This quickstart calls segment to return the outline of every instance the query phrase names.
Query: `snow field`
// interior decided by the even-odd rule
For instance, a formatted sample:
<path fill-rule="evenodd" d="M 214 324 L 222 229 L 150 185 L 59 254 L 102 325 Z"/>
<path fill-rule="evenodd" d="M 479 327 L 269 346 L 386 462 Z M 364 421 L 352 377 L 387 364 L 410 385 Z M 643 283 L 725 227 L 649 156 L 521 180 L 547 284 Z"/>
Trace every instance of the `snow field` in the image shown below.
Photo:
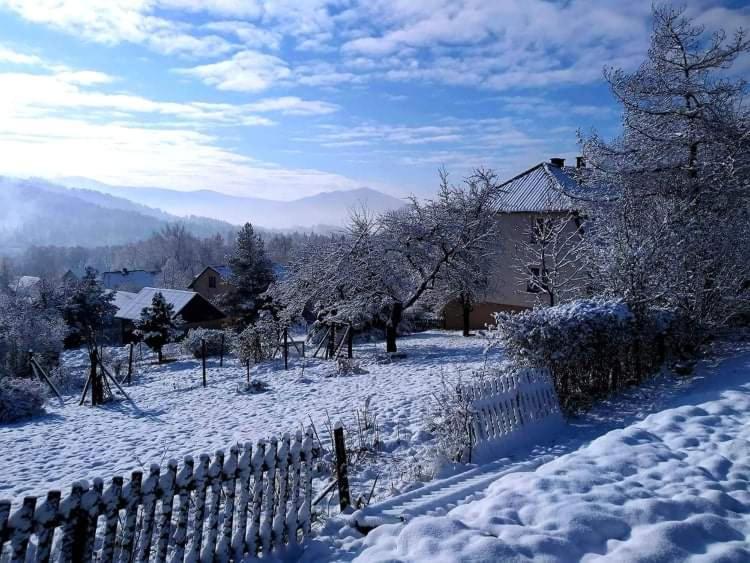
<path fill-rule="evenodd" d="M 292 358 L 289 372 L 278 361 L 253 368 L 252 377 L 266 382 L 271 390 L 257 394 L 240 393 L 237 388 L 246 380 L 245 368 L 230 357 L 222 369 L 217 358 L 208 359 L 207 388 L 201 386 L 201 361 L 185 356 L 161 366 L 153 364 L 150 355 L 145 352 L 131 387 L 124 387 L 136 405 L 123 400 L 100 407 L 78 406 L 78 394 L 67 395 L 65 407 L 49 399 L 45 414 L 26 421 L 0 426 L 0 497 L 19 502 L 24 495 L 42 495 L 55 487 L 66 493 L 74 481 L 102 477 L 107 483 L 114 474 L 128 477 L 130 470 L 147 469 L 150 463 L 166 464 L 167 459 L 226 450 L 233 444 L 295 431 L 313 420 L 323 445 L 330 447 L 326 421 L 342 420 L 349 434 L 356 428 L 355 413 L 370 398 L 370 409 L 376 416 L 384 452 L 352 470 L 351 477 L 352 496 L 368 495 L 376 476 L 375 499 L 387 496 L 415 477 L 411 471 L 416 465 L 425 464 L 431 436 L 423 430 L 423 420 L 430 408 L 431 394 L 443 376 L 449 380 L 484 365 L 483 340 L 474 338 L 466 339 L 459 334 L 434 331 L 403 338 L 399 344 L 407 357 L 391 363 L 381 363 L 382 343 L 357 345 L 354 353 L 360 364 L 359 373 L 335 378 L 335 362 Z M 66 353 L 65 363 L 72 370 L 85 370 L 87 359 L 83 351 Z M 109 352 L 122 358 L 127 354 L 125 347 Z"/>
<path fill-rule="evenodd" d="M 387 561 L 655 561 L 749 561 L 750 553 L 750 354 L 745 354 L 721 369 L 716 369 L 686 397 L 679 401 L 682 405 L 653 414 L 642 421 L 607 433 L 581 448 L 547 463 L 535 470 L 509 473 L 495 481 L 481 498 L 455 508 L 442 516 L 421 516 L 404 525 L 382 525 L 364 539 L 357 560 L 370 562 Z"/>

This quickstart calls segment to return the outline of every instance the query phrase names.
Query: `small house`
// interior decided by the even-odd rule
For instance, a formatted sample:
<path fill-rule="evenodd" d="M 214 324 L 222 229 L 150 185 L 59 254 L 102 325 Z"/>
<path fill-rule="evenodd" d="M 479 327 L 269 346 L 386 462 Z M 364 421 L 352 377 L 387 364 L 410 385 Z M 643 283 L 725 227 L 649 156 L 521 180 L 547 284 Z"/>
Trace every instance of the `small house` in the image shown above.
<path fill-rule="evenodd" d="M 231 274 L 231 268 L 227 266 L 206 266 L 201 273 L 197 275 L 189 285 L 188 289 L 196 292 L 206 299 L 213 302 L 224 293 L 226 292 Z"/>
<path fill-rule="evenodd" d="M 114 302 L 117 308 L 115 315 L 115 326 L 119 327 L 121 340 L 125 342 L 129 341 L 136 323 L 141 317 L 141 313 L 144 308 L 151 306 L 154 295 L 160 292 L 168 303 L 172 305 L 174 312 L 174 317 L 178 329 L 185 331 L 191 328 L 220 328 L 225 318 L 224 313 L 197 292 L 191 291 L 146 287 L 135 293 L 116 291 Z"/>

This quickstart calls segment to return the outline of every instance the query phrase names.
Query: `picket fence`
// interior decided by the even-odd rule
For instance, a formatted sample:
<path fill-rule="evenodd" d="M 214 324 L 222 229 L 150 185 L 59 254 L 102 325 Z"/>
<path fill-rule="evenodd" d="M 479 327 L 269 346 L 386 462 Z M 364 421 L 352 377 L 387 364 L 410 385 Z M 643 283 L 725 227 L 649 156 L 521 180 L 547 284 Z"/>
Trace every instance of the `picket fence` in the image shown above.
<path fill-rule="evenodd" d="M 134 561 L 181 562 L 236 561 L 290 549 L 302 542 L 311 533 L 312 483 L 315 455 L 312 428 L 303 435 L 300 431 L 293 439 L 286 433 L 283 438 L 232 447 L 228 456 L 218 450 L 213 457 L 202 454 L 196 465 L 191 457 L 186 457 L 180 469 L 176 460 L 170 460 L 165 472 L 153 464 L 146 479 L 139 471 L 134 471 L 126 484 L 122 477 L 114 477 L 105 491 L 102 479 L 96 479 L 90 487 L 84 482 L 73 485 L 71 494 L 61 500 L 61 491 L 50 491 L 40 504 L 35 497 L 24 497 L 23 504 L 12 513 L 10 501 L 0 501 L 0 560 L 13 563 L 58 561 L 62 562 L 115 561 L 122 563 Z"/>
<path fill-rule="evenodd" d="M 548 438 L 562 427 L 563 422 L 562 413 L 549 370 L 528 368 L 507 372 L 501 372 L 486 380 L 464 387 L 464 391 L 471 400 L 471 407 L 473 414 L 474 454 L 490 452 L 495 456 L 502 455 L 521 445 L 529 445 Z"/>

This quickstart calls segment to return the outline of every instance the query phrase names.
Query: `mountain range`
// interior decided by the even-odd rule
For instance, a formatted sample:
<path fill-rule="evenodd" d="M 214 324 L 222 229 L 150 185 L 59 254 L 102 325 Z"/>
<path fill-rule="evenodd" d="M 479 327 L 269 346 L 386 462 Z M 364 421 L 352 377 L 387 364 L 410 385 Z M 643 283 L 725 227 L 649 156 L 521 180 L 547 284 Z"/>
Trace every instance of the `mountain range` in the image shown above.
<path fill-rule="evenodd" d="M 313 196 L 285 202 L 258 198 L 233 196 L 210 190 L 183 192 L 160 188 L 133 188 L 113 186 L 82 178 L 66 178 L 57 182 L 40 179 L 22 179 L 0 176 L 0 248 L 7 253 L 16 253 L 32 245 L 93 246 L 121 244 L 146 238 L 170 223 L 180 222 L 194 235 L 204 237 L 218 233 L 232 237 L 238 225 L 248 221 L 261 230 L 327 230 L 343 225 L 351 209 L 364 205 L 373 211 L 380 212 L 400 207 L 403 201 L 367 188 L 345 191 L 321 193 Z"/>
<path fill-rule="evenodd" d="M 234 196 L 211 190 L 181 191 L 159 188 L 114 186 L 83 178 L 67 177 L 59 179 L 59 183 L 70 188 L 84 188 L 119 197 L 178 216 L 200 215 L 237 224 L 248 222 L 269 229 L 309 229 L 317 226 L 336 227 L 343 225 L 352 209 L 363 206 L 374 212 L 378 213 L 404 206 L 404 201 L 367 187 L 342 191 L 324 192 L 290 201 L 280 201 L 244 196 Z"/>

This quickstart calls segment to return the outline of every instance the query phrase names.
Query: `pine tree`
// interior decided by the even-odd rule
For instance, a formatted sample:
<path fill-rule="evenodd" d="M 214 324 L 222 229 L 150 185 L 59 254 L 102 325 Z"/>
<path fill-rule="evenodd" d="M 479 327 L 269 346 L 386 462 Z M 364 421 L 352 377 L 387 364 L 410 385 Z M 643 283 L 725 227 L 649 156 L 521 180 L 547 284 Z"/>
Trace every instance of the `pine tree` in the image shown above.
<path fill-rule="evenodd" d="M 111 321 L 116 309 L 113 303 L 114 294 L 101 286 L 96 279 L 97 271 L 89 266 L 80 282 L 70 295 L 63 307 L 63 317 L 69 328 L 70 334 L 85 342 L 88 348 L 90 361 L 90 381 L 92 392 L 92 405 L 101 404 L 104 399 L 104 389 L 103 384 L 97 372 L 98 357 L 97 346 L 97 339 L 106 324 Z"/>
<path fill-rule="evenodd" d="M 244 325 L 254 322 L 257 318 L 259 311 L 267 300 L 262 296 L 274 280 L 272 264 L 266 254 L 263 242 L 255 232 L 251 224 L 247 222 L 239 231 L 234 251 L 229 261 L 229 265 L 232 271 L 229 282 L 229 287 L 222 300 L 222 304 L 229 316 L 239 323 Z"/>
<path fill-rule="evenodd" d="M 153 297 L 151 306 L 143 308 L 140 320 L 137 324 L 137 328 L 135 334 L 153 350 L 157 353 L 159 363 L 163 362 L 162 350 L 163 346 L 169 342 L 172 330 L 175 326 L 173 319 L 174 311 L 172 304 L 168 303 L 161 292 L 156 292 Z"/>

